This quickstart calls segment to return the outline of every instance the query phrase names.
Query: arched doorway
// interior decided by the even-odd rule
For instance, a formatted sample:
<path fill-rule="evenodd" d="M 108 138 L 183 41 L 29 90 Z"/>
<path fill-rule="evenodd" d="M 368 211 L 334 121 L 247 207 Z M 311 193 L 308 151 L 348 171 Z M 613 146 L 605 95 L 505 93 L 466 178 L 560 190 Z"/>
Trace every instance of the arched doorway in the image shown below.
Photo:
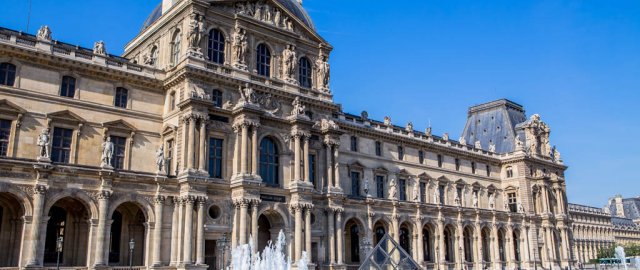
<path fill-rule="evenodd" d="M 518 230 L 513 230 L 513 243 L 514 257 L 516 262 L 520 265 L 521 259 L 521 250 L 520 252 L 521 244 L 520 231 Z"/>
<path fill-rule="evenodd" d="M 12 195 L 8 193 L 0 193 L 0 252 L 0 267 L 13 267 L 18 266 L 22 234 L 24 210 L 20 202 Z"/>
<path fill-rule="evenodd" d="M 473 233 L 473 228 L 470 226 L 468 226 L 464 229 L 463 234 L 464 254 L 465 258 L 465 262 L 470 263 L 474 262 Z"/>
<path fill-rule="evenodd" d="M 364 235 L 364 230 L 355 219 L 349 219 L 345 225 L 345 256 L 347 264 L 358 264 L 361 262 L 360 249 L 360 240 L 362 235 Z"/>
<path fill-rule="evenodd" d="M 280 232 L 285 230 L 285 225 L 283 220 L 280 214 L 274 211 L 267 211 L 259 216 L 258 221 L 258 243 L 257 250 L 261 252 L 271 243 L 275 244 L 277 242 L 278 236 Z"/>
<path fill-rule="evenodd" d="M 429 225 L 425 225 L 423 229 L 423 260 L 426 262 L 435 262 L 434 249 L 434 240 L 435 238 L 433 232 L 434 232 L 433 228 Z"/>
<path fill-rule="evenodd" d="M 505 234 L 503 229 L 499 229 L 498 232 L 498 244 L 499 260 L 504 264 L 505 261 L 506 263 L 506 253 L 505 246 L 506 248 L 505 241 Z"/>
<path fill-rule="evenodd" d="M 133 266 L 145 266 L 145 260 L 144 262 L 146 231 L 145 226 L 146 218 L 144 213 L 140 207 L 136 204 L 131 202 L 127 202 L 118 206 L 112 215 L 112 220 L 109 237 L 109 265 L 118 266 L 122 266 L 129 265 L 130 260 Z M 132 242 L 133 244 L 133 250 L 129 249 Z"/>
<path fill-rule="evenodd" d="M 373 242 L 374 247 L 378 245 L 378 244 L 387 233 L 388 232 L 386 224 L 380 221 L 378 221 L 374 226 L 374 244 Z"/>
<path fill-rule="evenodd" d="M 89 250 L 88 244 L 89 236 L 89 212 L 83 203 L 75 198 L 66 197 L 57 201 L 49 210 L 48 214 L 49 218 L 46 229 L 44 255 L 43 261 L 45 266 L 51 266 L 56 264 L 57 258 L 57 241 L 59 237 L 63 240 L 62 251 L 60 254 L 60 266 L 86 266 L 87 253 Z"/>
<path fill-rule="evenodd" d="M 444 257 L 445 262 L 450 263 L 455 263 L 455 228 L 449 225 L 450 226 L 446 226 L 443 233 L 444 241 L 445 259 Z"/>
<path fill-rule="evenodd" d="M 400 243 L 399 243 L 402 248 L 408 253 L 406 254 L 412 254 L 412 242 L 411 244 L 412 238 L 412 234 L 410 225 L 406 223 L 403 223 L 400 227 L 399 233 L 400 233 L 399 237 Z"/>
<path fill-rule="evenodd" d="M 482 248 L 483 262 L 492 262 L 491 258 L 492 256 L 490 246 L 491 248 L 491 245 L 490 230 L 486 228 L 483 228 L 481 232 L 482 244 Z"/>

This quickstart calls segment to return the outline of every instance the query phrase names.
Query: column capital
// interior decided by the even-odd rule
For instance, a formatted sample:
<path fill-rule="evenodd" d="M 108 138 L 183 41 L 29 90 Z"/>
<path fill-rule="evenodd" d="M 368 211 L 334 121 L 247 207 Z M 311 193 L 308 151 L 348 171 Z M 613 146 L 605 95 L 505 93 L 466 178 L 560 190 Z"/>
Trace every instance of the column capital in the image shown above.
<path fill-rule="evenodd" d="M 35 185 L 33 188 L 33 194 L 45 195 L 48 190 L 48 188 L 46 186 L 42 185 Z"/>
<path fill-rule="evenodd" d="M 100 190 L 102 191 L 98 191 L 97 195 L 97 199 L 100 200 L 107 200 L 111 198 L 112 192 L 107 190 Z"/>
<path fill-rule="evenodd" d="M 336 147 L 340 146 L 340 142 L 339 138 L 332 138 L 328 137 L 323 140 L 325 141 L 323 141 L 326 146 L 332 147 Z"/>
<path fill-rule="evenodd" d="M 164 204 L 164 203 L 166 199 L 166 197 L 161 195 L 156 195 L 154 199 L 155 199 L 155 203 L 158 204 Z"/>

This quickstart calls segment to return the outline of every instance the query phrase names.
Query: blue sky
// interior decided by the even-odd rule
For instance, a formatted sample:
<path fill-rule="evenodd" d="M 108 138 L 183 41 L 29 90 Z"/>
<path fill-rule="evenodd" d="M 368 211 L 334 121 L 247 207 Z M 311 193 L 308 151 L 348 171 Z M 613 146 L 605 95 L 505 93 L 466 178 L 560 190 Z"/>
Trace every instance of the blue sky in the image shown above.
<path fill-rule="evenodd" d="M 400 126 L 412 120 L 417 129 L 423 130 L 430 121 L 436 134 L 449 133 L 456 139 L 463 130 L 469 106 L 505 97 L 523 105 L 529 114 L 539 113 L 552 129 L 552 144 L 557 145 L 569 169 L 567 173 L 568 194 L 570 202 L 602 206 L 611 195 L 620 194 L 627 197 L 640 195 L 638 174 L 634 170 L 640 167 L 640 145 L 634 141 L 640 132 L 638 116 L 640 108 L 640 1 L 554 0 L 521 1 L 503 0 L 490 1 L 426 0 L 400 1 L 342 0 L 304 0 L 304 5 L 313 19 L 320 34 L 335 47 L 332 57 L 332 84 L 336 102 L 341 103 L 346 112 L 358 114 L 366 109 L 372 118 L 382 119 L 387 114 Z M 47 24 L 52 27 L 54 39 L 91 48 L 95 40 L 104 40 L 110 53 L 120 54 L 125 44 L 137 34 L 144 20 L 160 0 L 101 0 L 68 1 L 34 0 L 29 32 L 34 33 L 40 25 Z M 25 31 L 27 23 L 28 0 L 5 1 L 0 12 L 0 26 Z"/>

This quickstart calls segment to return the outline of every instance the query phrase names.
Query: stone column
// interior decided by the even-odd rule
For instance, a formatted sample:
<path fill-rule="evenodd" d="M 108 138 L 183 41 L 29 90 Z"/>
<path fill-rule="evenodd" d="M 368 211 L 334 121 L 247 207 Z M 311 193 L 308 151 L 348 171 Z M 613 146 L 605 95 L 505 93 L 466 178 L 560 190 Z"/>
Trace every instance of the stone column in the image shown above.
<path fill-rule="evenodd" d="M 203 265 L 205 262 L 205 238 L 204 233 L 205 211 L 205 206 L 206 198 L 202 197 L 198 199 L 197 225 L 196 232 L 197 233 L 196 250 L 196 265 Z"/>
<path fill-rule="evenodd" d="M 199 170 L 207 172 L 206 162 L 207 144 L 207 128 L 206 119 L 202 119 L 201 121 L 200 128 L 199 159 Z"/>
<path fill-rule="evenodd" d="M 461 222 L 458 222 L 457 227 L 457 233 L 455 249 L 454 253 L 455 253 L 456 264 L 459 265 L 458 269 L 463 269 L 463 265 L 466 260 L 465 258 L 464 241 L 464 230 Z"/>
<path fill-rule="evenodd" d="M 343 264 L 343 252 L 344 254 L 343 246 L 343 242 L 344 238 L 342 224 L 342 210 L 338 210 L 336 214 L 336 223 L 337 244 L 337 263 L 339 264 Z"/>
<path fill-rule="evenodd" d="M 294 240 L 294 250 L 295 248 L 294 256 L 294 261 L 298 261 L 301 257 L 302 251 L 302 231 L 303 225 L 302 212 L 303 208 L 299 205 L 295 205 L 292 209 L 295 219 L 295 223 Z"/>
<path fill-rule="evenodd" d="M 27 238 L 31 241 L 31 245 L 28 251 L 27 264 L 29 266 L 40 266 L 39 252 L 41 244 L 40 242 L 41 226 L 43 216 L 43 212 L 45 197 L 47 190 L 45 186 L 37 185 L 34 187 L 33 202 L 32 231 L 31 235 Z"/>
<path fill-rule="evenodd" d="M 259 202 L 256 200 L 252 202 L 252 208 L 251 215 L 252 213 L 251 220 L 251 237 L 253 245 L 253 250 L 252 250 L 254 254 L 259 250 L 257 250 L 258 246 L 258 218 L 259 220 L 258 214 L 258 210 Z"/>
<path fill-rule="evenodd" d="M 413 256 L 416 258 L 416 262 L 420 265 L 422 265 L 424 261 L 424 241 L 423 230 L 420 218 L 416 219 L 417 240 L 417 247 L 416 256 Z"/>
<path fill-rule="evenodd" d="M 183 249 L 183 243 L 184 221 L 184 213 L 185 203 L 184 198 L 179 198 L 178 217 L 178 227 L 176 237 L 177 237 L 176 242 L 177 243 L 176 248 L 177 249 L 176 256 L 176 265 L 177 265 L 181 264 L 184 260 L 182 255 Z"/>
<path fill-rule="evenodd" d="M 499 242 L 497 224 L 493 223 L 492 226 L 491 233 L 492 237 L 491 244 L 493 251 L 492 253 L 493 261 L 494 268 L 499 269 L 501 269 L 500 263 L 501 263 L 500 257 Z"/>
<path fill-rule="evenodd" d="M 332 264 L 336 262 L 335 249 L 335 214 L 334 209 L 328 209 L 328 228 L 329 244 L 329 248 L 330 264 Z"/>
<path fill-rule="evenodd" d="M 187 150 L 188 158 L 188 169 L 193 169 L 195 166 L 195 156 L 194 152 L 195 148 L 195 131 L 196 119 L 192 117 L 192 118 L 189 119 L 189 139 L 187 143 L 187 147 L 188 151 Z"/>
<path fill-rule="evenodd" d="M 95 258 L 95 265 L 100 266 L 107 265 L 107 260 L 105 260 L 105 251 L 109 247 L 105 247 L 106 227 L 107 216 L 109 200 L 111 194 L 107 191 L 101 191 L 98 195 L 98 219 L 96 249 Z"/>
<path fill-rule="evenodd" d="M 444 265 L 446 255 L 445 254 L 444 230 L 444 225 L 443 220 L 438 220 L 437 225 L 437 231 L 438 235 L 436 237 L 438 241 L 438 244 L 437 244 L 435 249 L 434 250 L 436 254 L 437 258 L 437 264 L 436 268 L 440 269 L 444 269 L 445 267 L 445 263 Z"/>
<path fill-rule="evenodd" d="M 241 149 L 241 174 L 244 174 L 243 175 L 248 173 L 247 161 L 248 155 L 247 157 L 248 145 L 248 125 L 243 123 L 242 128 L 242 139 L 241 144 L 242 142 Z"/>
<path fill-rule="evenodd" d="M 193 225 L 193 213 L 194 199 L 190 197 L 186 199 L 185 206 L 185 217 L 184 226 L 185 224 L 184 232 L 183 261 L 185 265 L 189 265 L 193 263 L 192 256 L 192 243 L 193 239 L 192 235 Z"/>
<path fill-rule="evenodd" d="M 180 205 L 177 197 L 173 197 L 173 213 L 171 227 L 172 227 L 171 238 L 171 254 L 170 265 L 176 265 L 178 260 L 178 245 L 179 239 L 178 232 L 179 214 L 180 210 L 179 209 Z"/>
<path fill-rule="evenodd" d="M 163 212 L 165 197 L 158 195 L 155 199 L 155 209 L 154 209 L 156 220 L 155 220 L 153 240 L 153 266 L 159 266 L 162 264 L 161 259 L 162 235 L 163 216 Z"/>
<path fill-rule="evenodd" d="M 293 138 L 294 140 L 294 181 L 298 181 L 302 180 L 301 175 L 301 145 L 301 135 L 299 134 L 294 134 Z"/>
<path fill-rule="evenodd" d="M 252 138 L 252 173 L 255 177 L 256 176 L 258 175 L 259 163 L 258 159 L 259 155 L 258 136 L 258 131 L 259 125 L 255 124 L 253 127 Z M 257 246 L 257 243 L 253 243 L 256 244 Z"/>
<path fill-rule="evenodd" d="M 520 239 L 521 238 L 523 238 L 521 242 L 521 248 L 520 249 L 521 257 L 524 258 L 523 262 L 525 262 L 523 269 L 524 268 L 530 268 L 531 266 L 531 258 L 530 253 L 532 252 L 529 245 L 529 227 L 525 225 L 526 226 L 522 226 Z"/>
<path fill-rule="evenodd" d="M 335 172 L 334 181 L 334 187 L 339 188 L 340 186 L 340 178 L 339 173 L 340 175 L 339 168 L 339 145 L 335 144 L 333 148 L 334 148 L 334 174 Z"/>
<path fill-rule="evenodd" d="M 239 228 L 240 232 L 239 233 L 239 245 L 242 245 L 247 244 L 247 227 L 246 229 L 247 223 L 247 218 L 248 202 L 244 201 L 243 200 L 240 204 L 240 221 Z"/>
<path fill-rule="evenodd" d="M 307 208 L 306 206 L 305 219 L 305 250 L 310 261 L 312 257 L 311 255 L 312 249 L 312 243 L 311 234 L 312 230 L 311 225 L 311 210 L 312 208 L 308 206 Z"/>
<path fill-rule="evenodd" d="M 332 148 L 330 144 L 326 144 L 325 147 L 326 158 L 327 178 L 327 188 L 329 189 L 334 186 L 333 176 L 334 176 L 332 168 L 332 156 L 333 158 Z"/>
<path fill-rule="evenodd" d="M 239 174 L 239 161 L 241 157 L 240 156 L 240 136 L 239 132 L 240 132 L 239 128 L 236 126 L 234 126 L 235 139 L 234 146 L 234 155 L 232 167 L 233 169 L 233 175 L 235 175 Z"/>
<path fill-rule="evenodd" d="M 309 159 L 309 137 L 304 135 L 303 139 L 304 147 L 303 145 L 304 152 L 303 150 L 304 170 L 304 182 L 310 182 L 310 172 L 309 168 L 310 164 Z"/>
<path fill-rule="evenodd" d="M 182 132 L 183 130 L 182 137 L 182 149 L 181 153 L 182 157 L 181 162 L 182 170 L 184 171 L 189 169 L 188 164 L 189 160 L 188 149 L 189 151 L 188 143 L 190 142 L 189 133 L 190 135 L 189 128 L 190 117 L 185 115 L 182 119 Z"/>
<path fill-rule="evenodd" d="M 233 204 L 234 209 L 232 226 L 231 243 L 232 249 L 235 249 L 238 245 L 238 240 L 239 234 L 238 229 L 240 221 L 239 220 L 239 214 L 240 204 L 236 201 L 234 201 Z"/>
<path fill-rule="evenodd" d="M 543 200 L 542 203 L 545 213 L 549 213 L 550 211 L 549 201 L 548 192 L 548 188 L 543 186 L 542 189 Z"/>
<path fill-rule="evenodd" d="M 393 213 L 395 214 L 392 217 L 392 227 L 394 228 L 389 228 L 389 231 L 392 232 L 392 236 L 395 242 L 400 243 L 399 234 L 399 218 L 400 218 L 397 214 Z"/>
<path fill-rule="evenodd" d="M 505 257 L 508 263 L 508 268 L 513 268 L 515 263 L 515 254 L 516 250 L 514 248 L 514 241 L 516 241 L 517 240 L 513 238 L 513 230 L 511 225 L 508 225 L 507 227 L 505 239 L 506 242 L 505 247 L 505 251 L 506 255 Z"/>
<path fill-rule="evenodd" d="M 483 252 L 484 252 L 483 248 L 482 229 L 478 219 L 476 219 L 475 230 L 474 230 L 476 241 L 476 248 L 477 252 L 475 254 L 476 269 L 483 269 Z"/>

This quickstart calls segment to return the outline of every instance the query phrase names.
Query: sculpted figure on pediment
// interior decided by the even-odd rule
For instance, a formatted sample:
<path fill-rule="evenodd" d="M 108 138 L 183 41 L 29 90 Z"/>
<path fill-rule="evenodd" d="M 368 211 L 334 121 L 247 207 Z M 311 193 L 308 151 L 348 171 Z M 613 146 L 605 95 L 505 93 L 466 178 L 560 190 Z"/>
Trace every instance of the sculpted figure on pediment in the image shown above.
<path fill-rule="evenodd" d="M 296 73 L 296 59 L 297 59 L 294 45 L 288 44 L 283 52 L 283 66 L 284 76 L 286 80 L 290 82 L 294 82 L 295 81 L 294 76 Z"/>
<path fill-rule="evenodd" d="M 328 56 L 323 52 L 321 52 L 319 57 L 316 62 L 316 73 L 317 77 L 320 87 L 321 90 L 322 88 L 325 92 L 329 92 L 330 70 L 330 66 L 328 62 Z"/>
<path fill-rule="evenodd" d="M 292 105 L 293 106 L 291 114 L 293 116 L 300 115 L 304 115 L 305 113 L 306 108 L 301 102 L 299 97 L 296 97 L 293 102 Z"/>
<path fill-rule="evenodd" d="M 189 32 L 189 48 L 197 52 L 201 52 L 200 44 L 203 36 L 205 26 L 204 25 L 204 20 L 203 16 L 195 13 L 190 15 Z"/>
<path fill-rule="evenodd" d="M 239 91 L 241 96 L 240 100 L 241 102 L 239 103 L 250 104 L 254 104 L 255 102 L 255 96 L 253 88 L 248 84 L 250 83 L 246 83 L 244 87 L 243 86 L 239 86 Z"/>
<path fill-rule="evenodd" d="M 243 69 L 247 68 L 246 62 L 246 58 L 248 50 L 248 40 L 246 34 L 246 30 L 242 28 L 238 25 L 236 25 L 233 37 L 234 65 L 238 68 Z"/>

